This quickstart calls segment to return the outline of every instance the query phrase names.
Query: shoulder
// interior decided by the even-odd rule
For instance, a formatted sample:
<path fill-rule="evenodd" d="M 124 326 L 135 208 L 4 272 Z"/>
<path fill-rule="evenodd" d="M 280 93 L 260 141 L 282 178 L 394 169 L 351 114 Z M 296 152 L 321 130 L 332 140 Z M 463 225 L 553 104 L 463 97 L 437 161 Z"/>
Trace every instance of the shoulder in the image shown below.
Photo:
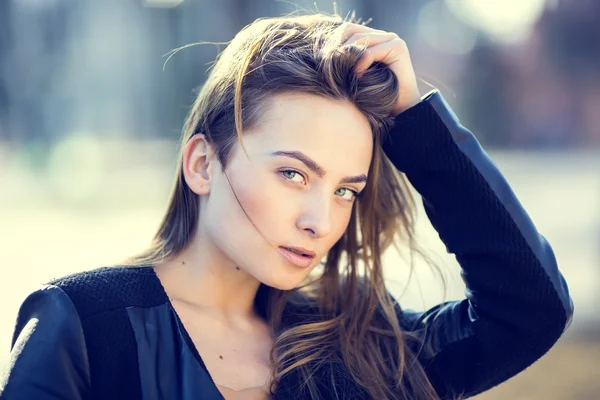
<path fill-rule="evenodd" d="M 140 307 L 151 307 L 169 301 L 156 275 L 151 267 L 137 267 L 107 266 L 68 275 L 51 280 L 46 284 L 58 288 L 68 296 L 75 306 L 81 318 L 100 313 L 133 306 Z"/>
<path fill-rule="evenodd" d="M 50 392 L 61 398 L 82 399 L 89 395 L 94 370 L 96 382 L 103 382 L 94 388 L 94 393 L 100 390 L 99 398 L 114 398 L 117 390 L 136 391 L 139 374 L 137 367 L 136 341 L 128 315 L 129 307 L 150 307 L 169 301 L 153 269 L 149 267 L 127 267 L 115 266 L 98 268 L 53 279 L 29 294 L 20 306 L 11 344 L 11 364 L 8 373 L 0 378 L 0 398 L 10 397 L 11 390 L 20 395 L 14 398 L 47 398 Z"/>

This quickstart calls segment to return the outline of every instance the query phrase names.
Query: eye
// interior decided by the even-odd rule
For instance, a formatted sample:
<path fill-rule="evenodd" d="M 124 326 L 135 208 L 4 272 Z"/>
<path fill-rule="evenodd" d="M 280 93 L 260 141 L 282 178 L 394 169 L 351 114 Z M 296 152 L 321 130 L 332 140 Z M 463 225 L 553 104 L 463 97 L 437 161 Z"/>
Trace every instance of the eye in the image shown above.
<path fill-rule="evenodd" d="M 358 197 L 358 192 L 354 190 L 347 188 L 341 188 L 337 190 L 340 191 L 342 191 L 342 196 L 343 200 L 350 202 L 354 200 L 354 199 Z"/>
<path fill-rule="evenodd" d="M 296 183 L 300 183 L 301 184 L 304 179 L 303 175 L 298 172 L 294 170 L 281 170 L 280 173 L 281 174 L 288 180 L 292 181 Z M 296 179 L 300 178 L 300 181 L 296 180 L 293 179 L 296 178 Z"/>
<path fill-rule="evenodd" d="M 299 172 L 294 170 L 287 169 L 278 171 L 285 179 L 299 184 L 305 185 L 305 179 L 304 175 Z M 347 202 L 351 202 L 361 195 L 357 191 L 347 188 L 340 188 L 336 192 L 341 192 L 341 196 L 340 196 L 343 200 Z"/>

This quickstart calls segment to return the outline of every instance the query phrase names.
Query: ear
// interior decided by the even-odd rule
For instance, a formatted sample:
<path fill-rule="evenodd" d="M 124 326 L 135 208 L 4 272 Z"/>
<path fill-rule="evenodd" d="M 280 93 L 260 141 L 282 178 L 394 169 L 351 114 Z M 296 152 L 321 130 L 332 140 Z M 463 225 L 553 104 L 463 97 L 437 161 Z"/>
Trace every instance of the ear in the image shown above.
<path fill-rule="evenodd" d="M 182 167 L 185 180 L 187 184 L 193 192 L 199 195 L 204 195 L 210 193 L 210 186 L 214 168 L 218 161 L 215 153 L 204 134 L 196 134 L 190 138 L 183 150 L 183 154 Z"/>

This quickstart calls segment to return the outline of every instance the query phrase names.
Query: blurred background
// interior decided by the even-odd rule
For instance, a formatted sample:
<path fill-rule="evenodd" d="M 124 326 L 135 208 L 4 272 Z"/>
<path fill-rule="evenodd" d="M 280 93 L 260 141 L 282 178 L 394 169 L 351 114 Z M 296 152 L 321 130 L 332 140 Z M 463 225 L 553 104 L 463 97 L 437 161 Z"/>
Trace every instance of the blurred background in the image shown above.
<path fill-rule="evenodd" d="M 7 362 L 17 309 L 27 294 L 54 277 L 111 264 L 142 249 L 152 237 L 165 208 L 174 175 L 177 142 L 184 117 L 216 54 L 226 46 L 206 44 L 181 50 L 163 67 L 165 56 L 172 49 L 198 41 L 227 42 L 245 25 L 262 16 L 279 16 L 301 9 L 345 15 L 353 10 L 373 27 L 396 32 L 408 43 L 417 75 L 439 89 L 465 126 L 474 133 L 503 172 L 540 231 L 551 242 L 577 309 L 571 326 L 555 347 L 534 365 L 506 383 L 477 397 L 481 399 L 600 399 L 600 200 L 600 1 L 594 0 L 363 0 L 331 2 L 256 0 L 0 0 L 0 369 Z M 417 269 L 417 276 L 407 282 L 406 265 L 396 253 L 385 254 L 390 288 L 406 308 L 425 309 L 443 300 L 440 282 L 424 265 Z M 442 266 L 449 286 L 446 299 L 463 299 L 464 288 L 455 259 L 448 254 L 421 209 L 418 234 Z M 422 94 L 431 89 L 423 84 Z"/>

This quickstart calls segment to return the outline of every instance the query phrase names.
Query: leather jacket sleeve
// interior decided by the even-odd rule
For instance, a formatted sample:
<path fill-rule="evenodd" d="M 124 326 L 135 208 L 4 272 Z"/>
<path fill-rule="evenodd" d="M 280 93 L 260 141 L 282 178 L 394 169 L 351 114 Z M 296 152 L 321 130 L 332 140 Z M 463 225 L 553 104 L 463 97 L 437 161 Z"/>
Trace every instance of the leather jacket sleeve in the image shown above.
<path fill-rule="evenodd" d="M 28 296 L 20 307 L 12 342 L 9 365 L 0 377 L 0 400 L 82 400 L 87 398 L 90 386 L 90 374 L 85 340 L 79 316 L 75 307 L 68 296 L 58 286 L 46 285 Z"/>
<path fill-rule="evenodd" d="M 506 180 L 469 130 L 462 126 L 438 90 L 434 90 L 424 97 L 420 103 L 398 115 L 393 129 L 383 144 L 384 151 L 396 167 L 403 172 L 422 198 L 426 213 L 449 253 L 454 254 L 461 268 L 461 275 L 466 285 L 465 300 L 445 302 L 424 312 L 405 310 L 398 316 L 404 321 L 405 329 L 414 333 L 424 341 L 420 358 L 430 380 L 442 398 L 452 398 L 461 394 L 467 397 L 483 392 L 519 373 L 545 354 L 555 343 L 571 323 L 574 309 L 566 281 L 560 271 L 552 248 L 544 236 L 540 234 Z"/>

